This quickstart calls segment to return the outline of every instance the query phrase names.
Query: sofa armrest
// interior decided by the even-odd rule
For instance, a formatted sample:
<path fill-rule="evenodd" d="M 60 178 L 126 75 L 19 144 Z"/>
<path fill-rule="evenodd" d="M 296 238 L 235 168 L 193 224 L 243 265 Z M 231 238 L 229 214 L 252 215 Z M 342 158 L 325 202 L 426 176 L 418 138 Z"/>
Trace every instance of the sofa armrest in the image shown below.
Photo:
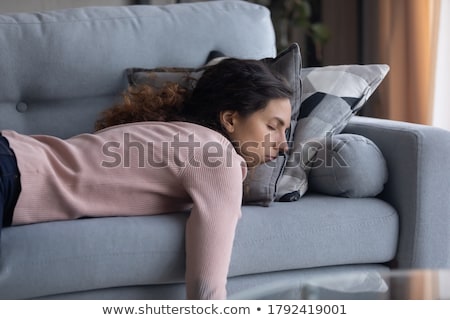
<path fill-rule="evenodd" d="M 404 122 L 355 116 L 343 131 L 351 133 L 362 135 L 374 141 L 381 150 L 387 162 L 389 173 L 388 181 L 380 197 L 395 207 L 399 214 L 400 221 L 399 240 L 395 263 L 397 268 L 450 268 L 450 132 L 436 127 L 414 124 Z"/>

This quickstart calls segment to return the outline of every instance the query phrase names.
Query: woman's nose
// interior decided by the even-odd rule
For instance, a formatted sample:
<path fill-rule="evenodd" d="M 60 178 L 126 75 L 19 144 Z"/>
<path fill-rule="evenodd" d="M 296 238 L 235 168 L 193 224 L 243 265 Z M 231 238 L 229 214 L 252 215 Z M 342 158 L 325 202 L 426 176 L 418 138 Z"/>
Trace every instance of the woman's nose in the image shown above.
<path fill-rule="evenodd" d="M 279 152 L 282 153 L 287 153 L 288 151 L 288 147 L 289 149 L 288 143 L 285 137 L 283 137 L 283 138 L 279 145 Z"/>

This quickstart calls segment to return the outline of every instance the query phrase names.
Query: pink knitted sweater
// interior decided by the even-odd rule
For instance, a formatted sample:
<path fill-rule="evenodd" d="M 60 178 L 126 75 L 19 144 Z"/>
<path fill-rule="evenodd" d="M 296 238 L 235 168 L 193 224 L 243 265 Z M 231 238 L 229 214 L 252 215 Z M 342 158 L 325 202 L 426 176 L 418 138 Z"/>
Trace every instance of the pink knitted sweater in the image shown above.
<path fill-rule="evenodd" d="M 226 299 L 226 282 L 236 224 L 241 214 L 242 182 L 246 174 L 245 162 L 236 152 L 229 141 L 219 133 L 199 125 L 182 122 L 141 122 L 112 127 L 92 134 L 82 134 L 65 140 L 49 136 L 25 136 L 9 130 L 2 131 L 2 135 L 7 138 L 16 155 L 21 178 L 22 189 L 13 216 L 13 225 L 91 217 L 149 215 L 174 212 L 191 209 L 186 228 L 186 273 L 187 297 L 195 299 Z"/>

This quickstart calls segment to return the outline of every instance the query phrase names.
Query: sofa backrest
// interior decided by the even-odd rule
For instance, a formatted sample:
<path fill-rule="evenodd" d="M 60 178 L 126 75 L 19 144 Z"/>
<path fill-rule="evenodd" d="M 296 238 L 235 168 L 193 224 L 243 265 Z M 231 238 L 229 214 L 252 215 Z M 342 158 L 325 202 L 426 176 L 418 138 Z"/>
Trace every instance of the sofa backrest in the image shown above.
<path fill-rule="evenodd" d="M 51 134 L 65 138 L 79 133 L 92 131 L 95 120 L 102 110 L 113 105 L 127 85 L 124 69 L 131 67 L 142 67 L 147 68 L 167 66 L 182 67 L 197 67 L 204 63 L 210 51 L 219 50 L 228 55 L 243 58 L 255 58 L 272 57 L 276 55 L 275 38 L 269 11 L 264 7 L 242 1 L 212 1 L 205 2 L 156 6 L 147 5 L 112 7 L 89 7 L 37 13 L 21 13 L 0 15 L 0 129 L 11 129 L 28 134 Z"/>

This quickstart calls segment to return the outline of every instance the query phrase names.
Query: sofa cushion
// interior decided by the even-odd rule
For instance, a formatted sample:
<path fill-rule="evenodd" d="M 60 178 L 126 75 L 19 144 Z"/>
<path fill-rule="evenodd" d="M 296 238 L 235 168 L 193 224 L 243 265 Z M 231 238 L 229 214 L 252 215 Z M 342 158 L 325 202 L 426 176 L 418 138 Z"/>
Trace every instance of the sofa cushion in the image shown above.
<path fill-rule="evenodd" d="M 382 190 L 388 178 L 387 164 L 379 148 L 369 139 L 359 135 L 349 134 L 339 134 L 337 135 L 331 135 L 314 142 L 318 151 L 311 161 L 308 179 L 310 190 L 313 191 L 335 196 L 354 197 L 373 197 L 379 194 Z"/>
<path fill-rule="evenodd" d="M 327 95 L 337 96 L 347 102 L 348 106 L 348 111 L 352 114 L 358 113 L 372 94 L 378 87 L 389 71 L 389 66 L 382 64 L 370 64 L 368 65 L 340 65 L 319 67 L 303 68 L 301 77 L 304 84 L 302 99 L 302 106 L 300 118 L 306 118 L 312 114 L 314 109 L 320 109 L 324 106 L 320 105 L 321 98 Z M 332 123 L 332 127 L 336 133 L 342 131 L 348 121 L 345 114 Z"/>
<path fill-rule="evenodd" d="M 9 227 L 2 231 L 2 262 L 0 266 L 0 299 L 21 299 L 106 288 L 156 284 L 184 283 L 184 231 L 188 212 L 156 216 L 95 218 Z M 288 203 L 276 202 L 269 207 L 245 206 L 236 231 L 229 276 L 346 264 L 389 262 L 396 252 L 398 232 L 398 218 L 394 209 L 388 204 L 378 199 L 361 198 L 353 199 L 315 194 L 307 194 L 301 201 Z"/>
<path fill-rule="evenodd" d="M 275 37 L 268 9 L 245 1 L 211 1 L 207 2 L 174 4 L 161 6 L 152 5 L 99 7 L 88 7 L 36 13 L 22 13 L 0 14 L 0 38 L 2 42 L 0 70 L 0 129 L 13 129 L 25 134 L 49 134 L 66 138 L 80 133 L 93 131 L 96 119 L 103 110 L 115 104 L 126 86 L 123 70 L 131 65 L 152 68 L 163 65 L 196 67 L 202 64 L 212 49 L 226 50 L 227 54 L 238 57 L 259 59 L 276 56 Z"/>
<path fill-rule="evenodd" d="M 353 280 L 349 283 L 353 289 L 350 295 L 346 295 L 344 300 L 348 298 L 360 300 L 362 294 L 370 290 L 368 299 L 372 299 L 377 289 L 384 289 L 380 285 L 380 273 L 389 272 L 389 267 L 379 264 L 360 264 L 356 265 L 335 266 L 316 268 L 280 271 L 276 272 L 252 274 L 233 277 L 229 277 L 227 283 L 228 300 L 268 300 L 287 300 L 298 300 L 303 292 L 302 288 L 313 283 L 335 283 L 331 280 L 336 278 Z M 173 284 L 136 286 L 108 288 L 88 291 L 46 296 L 45 300 L 167 300 L 185 300 L 185 286 L 182 282 Z M 384 290 L 381 295 L 389 293 Z M 348 285 L 343 289 L 349 289 Z M 377 298 L 382 297 L 378 294 Z"/>
<path fill-rule="evenodd" d="M 340 265 L 388 262 L 394 257 L 397 249 L 398 229 L 398 216 L 396 210 L 389 204 L 377 198 L 353 198 L 335 197 L 309 192 L 298 202 L 275 202 L 269 207 L 263 210 L 255 206 L 243 206 L 243 215 L 237 229 L 230 268 L 230 276 L 285 270 Z"/>
<path fill-rule="evenodd" d="M 283 172 L 286 159 L 282 156 L 275 160 L 253 168 L 248 168 L 248 173 L 243 186 L 244 192 L 242 201 L 246 204 L 255 204 L 264 206 L 268 206 L 274 199 L 278 180 Z M 136 85 L 147 84 L 156 87 L 161 87 L 168 82 L 174 82 L 179 83 L 186 88 L 193 89 L 196 81 L 200 78 L 205 69 L 216 62 L 220 55 L 225 55 L 219 52 L 213 53 L 208 56 L 216 59 L 206 61 L 206 65 L 198 68 L 187 68 L 165 67 L 149 69 L 141 68 L 130 68 L 126 70 L 128 80 L 130 85 Z M 287 141 L 292 139 L 294 131 L 300 111 L 301 91 L 300 71 L 301 67 L 301 56 L 299 46 L 294 43 L 288 48 L 280 53 L 274 58 L 263 58 L 272 69 L 283 75 L 288 81 L 294 92 L 291 102 L 292 107 L 291 120 L 291 129 L 288 133 Z"/>
<path fill-rule="evenodd" d="M 303 148 L 309 140 L 324 137 L 327 133 L 336 134 L 341 132 L 352 116 L 360 110 L 385 77 L 390 68 L 386 65 L 377 65 L 344 65 L 304 68 L 301 74 L 303 86 L 302 100 L 298 122 L 294 134 L 292 150 L 287 162 L 285 171 L 279 183 L 276 198 L 280 201 L 294 201 L 299 199 L 308 189 L 307 170 L 308 164 L 314 154 Z"/>

